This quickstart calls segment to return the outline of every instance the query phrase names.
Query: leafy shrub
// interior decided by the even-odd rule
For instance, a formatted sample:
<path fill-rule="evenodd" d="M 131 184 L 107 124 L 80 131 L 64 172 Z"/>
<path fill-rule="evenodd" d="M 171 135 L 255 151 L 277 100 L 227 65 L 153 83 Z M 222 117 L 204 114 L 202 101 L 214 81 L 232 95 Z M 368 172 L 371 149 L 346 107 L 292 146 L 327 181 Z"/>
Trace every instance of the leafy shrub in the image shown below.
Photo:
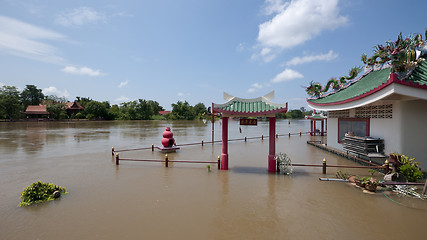
<path fill-rule="evenodd" d="M 26 187 L 22 193 L 20 198 L 22 199 L 18 206 L 27 206 L 32 204 L 35 203 L 45 202 L 53 200 L 57 198 L 62 194 L 67 194 L 66 189 L 62 187 L 55 185 L 51 183 L 44 183 L 40 181 L 39 181 L 32 183 L 30 186 Z"/>
<path fill-rule="evenodd" d="M 399 171 L 411 182 L 415 182 L 423 177 L 423 173 L 421 171 L 418 166 L 421 163 L 416 162 L 415 159 L 416 158 L 410 158 L 404 155 L 401 155 L 401 161 L 402 165 L 399 167 Z"/>
<path fill-rule="evenodd" d="M 293 173 L 293 169 L 291 160 L 289 156 L 286 155 L 288 154 L 282 153 L 280 152 L 275 155 L 274 159 L 278 162 L 280 173 L 282 173 L 286 175 L 289 175 Z"/>

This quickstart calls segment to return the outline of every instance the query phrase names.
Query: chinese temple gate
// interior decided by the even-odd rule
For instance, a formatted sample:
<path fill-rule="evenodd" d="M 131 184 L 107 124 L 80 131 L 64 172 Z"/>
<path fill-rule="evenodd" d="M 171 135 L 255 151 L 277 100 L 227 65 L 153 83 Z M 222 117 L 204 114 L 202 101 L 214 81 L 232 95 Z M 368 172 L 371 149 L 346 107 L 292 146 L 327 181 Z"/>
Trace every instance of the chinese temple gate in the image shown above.
<path fill-rule="evenodd" d="M 229 117 L 269 117 L 269 144 L 268 167 L 268 172 L 276 172 L 276 163 L 274 159 L 275 155 L 275 146 L 276 124 L 276 113 L 287 113 L 287 103 L 281 104 L 272 103 L 270 100 L 274 97 L 274 91 L 273 91 L 266 95 L 258 98 L 249 99 L 237 98 L 224 92 L 224 98 L 227 102 L 223 104 L 218 104 L 212 103 L 212 108 L 213 114 L 222 113 L 222 143 L 221 166 L 221 170 L 228 170 L 228 121 Z"/>
<path fill-rule="evenodd" d="M 305 116 L 305 119 L 309 119 L 310 121 L 310 136 L 314 136 L 317 134 L 324 136 L 324 135 L 326 132 L 325 125 L 327 128 L 327 124 L 325 124 L 325 122 L 327 123 L 327 117 L 325 117 L 322 113 L 318 114 L 314 109 L 313 112 L 311 116 Z M 321 127 L 321 128 L 319 132 L 316 128 L 316 121 L 320 121 Z"/>

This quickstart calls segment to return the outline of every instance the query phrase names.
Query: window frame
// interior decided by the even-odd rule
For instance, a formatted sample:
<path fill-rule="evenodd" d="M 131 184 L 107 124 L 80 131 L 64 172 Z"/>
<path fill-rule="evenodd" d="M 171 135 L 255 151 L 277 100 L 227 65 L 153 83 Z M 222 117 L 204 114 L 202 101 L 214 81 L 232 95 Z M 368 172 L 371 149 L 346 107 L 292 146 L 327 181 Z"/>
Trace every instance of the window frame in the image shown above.
<path fill-rule="evenodd" d="M 338 134 L 337 139 L 338 143 L 342 144 L 343 143 L 340 139 L 340 126 L 341 122 L 345 121 L 348 122 L 364 122 L 366 125 L 366 135 L 364 136 L 370 136 L 370 118 L 338 118 Z"/>

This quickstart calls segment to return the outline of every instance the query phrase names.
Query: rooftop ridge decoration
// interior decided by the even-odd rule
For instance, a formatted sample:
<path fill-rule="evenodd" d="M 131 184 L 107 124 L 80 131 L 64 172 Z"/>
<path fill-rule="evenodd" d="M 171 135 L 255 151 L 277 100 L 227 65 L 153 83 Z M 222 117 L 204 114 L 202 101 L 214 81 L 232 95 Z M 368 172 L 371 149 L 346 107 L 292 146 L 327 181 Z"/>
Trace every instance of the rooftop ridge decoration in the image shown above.
<path fill-rule="evenodd" d="M 404 39 L 401 32 L 396 41 L 386 41 L 386 45 L 384 46 L 380 44 L 375 46 L 374 53 L 372 57 L 368 58 L 366 54 L 362 54 L 361 59 L 364 64 L 368 67 L 372 67 L 376 65 L 380 65 L 388 63 L 392 67 L 391 71 L 394 73 L 405 73 L 409 71 L 415 67 L 417 60 L 421 54 L 421 50 L 419 50 L 425 43 L 422 38 L 421 34 L 410 35 Z M 426 31 L 426 39 L 427 37 L 427 29 Z"/>
<path fill-rule="evenodd" d="M 333 90 L 337 91 L 343 88 L 347 82 L 348 80 L 352 80 L 360 73 L 362 69 L 359 67 L 353 67 L 349 72 L 349 76 L 343 76 L 337 80 L 336 78 L 332 78 L 327 82 L 325 88 L 324 86 L 323 90 L 321 84 L 317 82 L 311 81 L 309 86 L 305 88 L 307 93 L 308 94 L 315 97 L 319 97 L 324 95 L 324 93 L 328 92 L 331 85 Z"/>
<path fill-rule="evenodd" d="M 361 69 L 356 67 L 351 69 L 348 77 L 342 77 L 339 82 L 333 78 L 329 80 L 324 88 L 318 83 L 311 81 L 309 86 L 305 88 L 307 94 L 312 97 L 308 99 L 315 99 L 322 98 L 340 91 L 350 86 L 372 72 L 387 68 L 391 68 L 391 73 L 395 73 L 398 79 L 401 80 L 407 79 L 415 69 L 419 63 L 423 62 L 425 58 L 420 58 L 427 54 L 427 45 L 425 41 L 423 41 L 421 34 L 410 35 L 404 39 L 401 32 L 395 42 L 387 41 L 385 46 L 379 44 L 375 48 L 373 56 L 368 59 L 366 54 L 362 54 L 361 60 L 365 65 L 365 73 L 361 76 L 354 80 L 353 74 L 358 71 L 356 75 L 360 72 Z M 327 93 L 331 85 L 333 90 Z M 351 80 L 346 84 L 345 80 Z M 427 39 L 427 29 L 425 34 Z"/>

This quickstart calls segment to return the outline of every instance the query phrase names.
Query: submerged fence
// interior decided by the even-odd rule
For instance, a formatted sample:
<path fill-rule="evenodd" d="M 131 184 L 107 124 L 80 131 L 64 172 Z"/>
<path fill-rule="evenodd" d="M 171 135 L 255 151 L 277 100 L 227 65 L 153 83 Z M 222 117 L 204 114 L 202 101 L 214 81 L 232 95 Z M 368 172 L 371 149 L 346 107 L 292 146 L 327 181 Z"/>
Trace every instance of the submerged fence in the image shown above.
<path fill-rule="evenodd" d="M 152 159 L 137 159 L 121 158 L 119 157 L 119 153 L 116 153 L 115 156 L 115 164 L 118 165 L 120 164 L 120 161 L 128 161 L 147 162 L 160 162 L 165 164 L 165 167 L 169 167 L 169 163 L 194 163 L 213 164 L 217 164 L 218 169 L 220 169 L 220 158 L 218 155 L 218 160 L 216 161 L 208 161 L 188 160 L 169 160 L 169 158 L 167 154 L 165 154 L 165 156 L 164 160 Z"/>
<path fill-rule="evenodd" d="M 209 144 L 222 143 L 222 140 L 208 141 L 204 141 L 203 138 L 200 142 L 188 143 L 180 144 L 176 144 L 177 147 L 183 146 L 187 146 L 198 145 L 204 146 L 204 144 Z M 264 137 L 268 139 L 269 135 L 262 135 L 259 137 L 249 137 L 245 136 L 244 138 L 230 139 L 228 139 L 228 142 L 241 141 L 245 141 L 259 139 L 264 140 Z M 153 152 L 155 148 L 154 144 L 152 144 L 151 147 L 134 148 L 130 149 L 125 149 L 115 150 L 113 146 L 112 151 L 114 156 L 114 152 L 121 152 L 132 151 L 143 150 L 147 150 L 151 149 Z M 310 132 L 304 132 L 290 133 L 286 134 L 275 134 L 276 138 L 278 138 L 281 136 L 287 136 L 289 137 L 294 136 L 301 136 L 303 135 L 310 134 Z"/>

